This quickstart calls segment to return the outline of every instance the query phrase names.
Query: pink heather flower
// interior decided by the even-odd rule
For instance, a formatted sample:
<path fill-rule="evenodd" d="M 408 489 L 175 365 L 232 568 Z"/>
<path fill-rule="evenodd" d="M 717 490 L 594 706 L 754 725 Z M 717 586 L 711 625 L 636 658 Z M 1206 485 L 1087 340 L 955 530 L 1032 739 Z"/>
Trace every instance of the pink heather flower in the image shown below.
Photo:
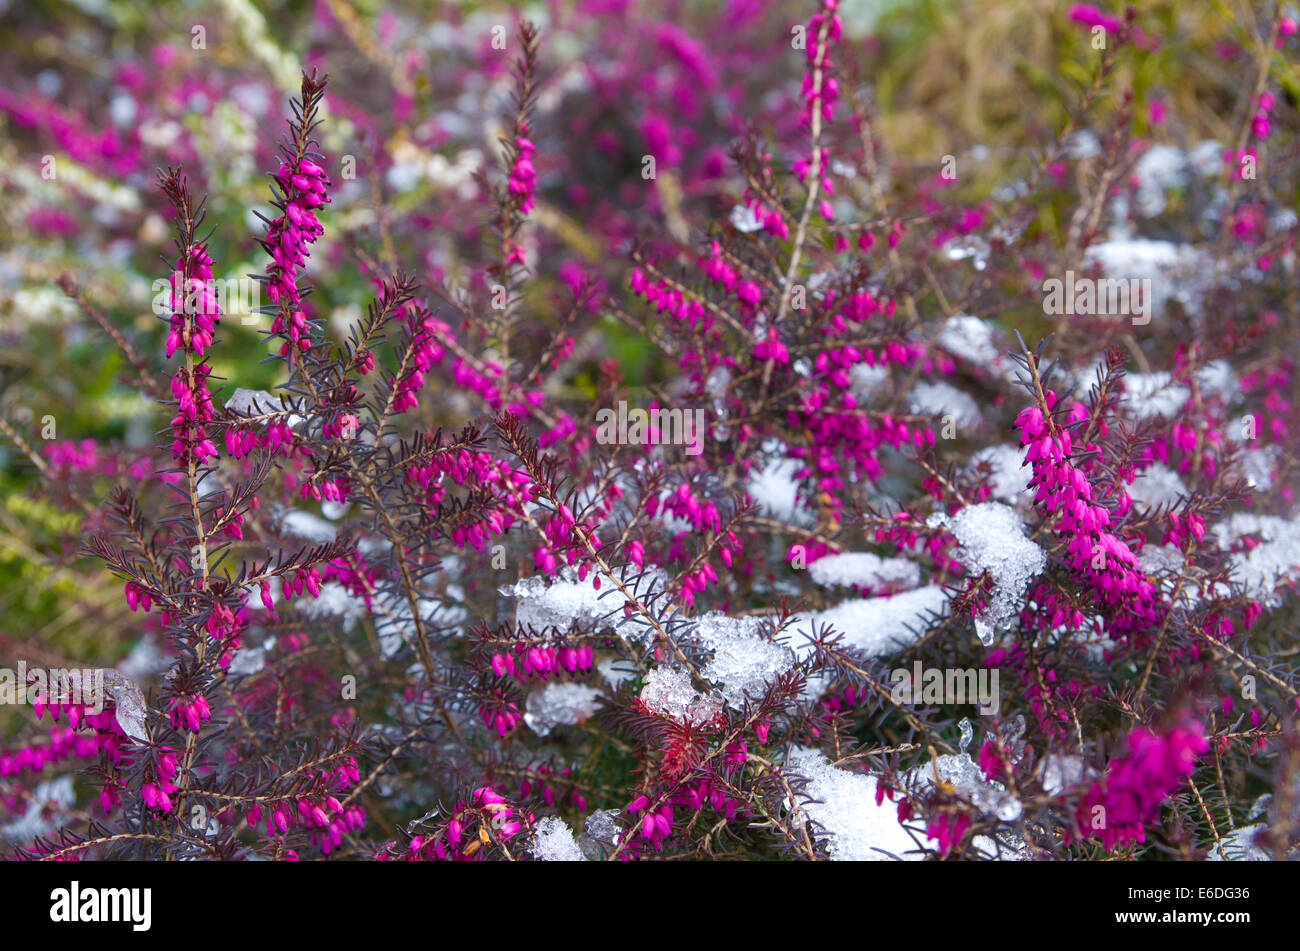
<path fill-rule="evenodd" d="M 1074 4 L 1069 11 L 1070 19 L 1089 27 L 1100 26 L 1111 32 L 1118 32 L 1122 26 L 1122 22 L 1119 18 L 1105 13 L 1095 6 L 1090 4 Z"/>
<path fill-rule="evenodd" d="M 1127 751 L 1114 761 L 1103 780 L 1093 785 L 1080 803 L 1076 814 L 1079 827 L 1086 834 L 1099 838 L 1107 850 L 1130 841 L 1145 842 L 1145 826 L 1156 818 L 1161 804 L 1191 774 L 1198 756 L 1208 751 L 1209 745 L 1200 724 L 1190 723 L 1174 728 L 1161 736 L 1144 727 L 1131 732 L 1127 739 Z"/>
<path fill-rule="evenodd" d="M 171 702 L 170 718 L 173 726 L 178 729 L 187 729 L 195 733 L 200 729 L 201 723 L 210 719 L 211 714 L 207 699 L 201 695 L 191 695 L 187 697 L 174 697 Z"/>
<path fill-rule="evenodd" d="M 281 355 L 291 355 L 310 346 L 307 320 L 296 279 L 306 264 L 309 246 L 325 232 L 315 210 L 330 201 L 327 191 L 331 183 L 323 168 L 306 158 L 294 160 L 282 160 L 275 178 L 284 212 L 268 224 L 266 236 L 261 243 L 273 260 L 267 269 L 267 295 L 272 302 L 280 305 L 280 310 L 272 323 L 271 332 L 284 335 L 288 338 L 281 346 Z"/>
<path fill-rule="evenodd" d="M 961 842 L 966 830 L 970 824 L 970 819 L 964 812 L 953 815 L 942 814 L 937 816 L 930 821 L 927 827 L 927 838 L 937 840 L 937 848 L 941 855 L 946 855 Z"/>
<path fill-rule="evenodd" d="M 94 472 L 101 461 L 95 441 L 91 438 L 78 441 L 67 440 L 50 442 L 42 449 L 49 463 L 59 474 L 75 472 Z"/>
<path fill-rule="evenodd" d="M 1066 552 L 1069 564 L 1088 581 L 1102 602 L 1114 611 L 1116 632 L 1127 635 L 1154 629 L 1166 608 L 1128 545 L 1106 529 L 1111 523 L 1111 511 L 1094 499 L 1094 489 L 1085 472 L 1068 461 L 1073 449 L 1069 430 L 1057 426 L 1039 407 L 1028 407 L 1017 416 L 1016 424 L 1021 430 L 1021 443 L 1034 473 L 1028 486 L 1035 490 L 1034 499 L 1054 521 L 1058 534 L 1068 541 Z M 1049 410 L 1057 398 L 1049 390 L 1047 397 Z M 1081 403 L 1072 412 L 1081 411 Z"/>
<path fill-rule="evenodd" d="M 211 260 L 201 243 L 190 248 L 188 260 L 178 260 L 172 277 L 171 314 L 167 348 L 169 358 L 179 346 L 191 357 L 201 356 L 211 342 L 214 328 L 219 320 L 212 280 Z M 214 418 L 213 404 L 205 382 L 212 369 L 205 363 L 194 363 L 192 371 L 183 366 L 178 368 L 171 381 L 171 392 L 176 401 L 177 412 L 171 422 L 173 436 L 172 449 L 174 459 L 179 463 L 192 459 L 200 465 L 218 454 L 203 425 Z M 182 291 L 183 285 L 189 285 L 190 291 Z"/>
<path fill-rule="evenodd" d="M 517 156 L 511 169 L 508 181 L 508 191 L 516 199 L 521 213 L 527 214 L 533 206 L 536 186 L 536 174 L 531 158 L 537 149 L 528 136 L 528 122 L 520 120 L 515 141 Z"/>
<path fill-rule="evenodd" d="M 160 812 L 168 812 L 171 808 L 171 801 L 168 795 L 161 790 L 157 784 L 147 781 L 141 788 L 141 796 L 146 805 Z"/>

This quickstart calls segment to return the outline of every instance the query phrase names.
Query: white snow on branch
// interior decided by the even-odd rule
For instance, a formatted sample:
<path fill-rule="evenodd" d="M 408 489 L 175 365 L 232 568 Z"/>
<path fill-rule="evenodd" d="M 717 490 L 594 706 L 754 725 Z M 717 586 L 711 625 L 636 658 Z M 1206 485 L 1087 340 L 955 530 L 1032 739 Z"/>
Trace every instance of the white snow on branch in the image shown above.
<path fill-rule="evenodd" d="M 631 632 L 638 629 L 622 613 L 624 599 L 607 583 L 601 592 L 594 589 L 591 578 L 580 582 L 572 569 L 565 569 L 560 578 L 549 582 L 545 576 L 532 576 L 500 589 L 502 595 L 517 597 L 516 625 L 521 628 L 531 628 L 540 633 L 549 627 L 565 631 L 575 622 L 586 628 L 597 624 L 600 630 Z M 664 591 L 668 579 L 661 569 L 649 568 L 646 574 L 628 583 L 628 587 L 644 602 L 658 600 L 654 597 Z"/>
<path fill-rule="evenodd" d="M 1274 473 L 1281 450 L 1276 444 L 1259 448 L 1248 447 L 1237 455 L 1234 468 L 1250 486 L 1261 491 L 1268 491 L 1272 486 Z"/>
<path fill-rule="evenodd" d="M 864 363 L 859 363 L 850 368 L 849 373 L 851 380 L 851 392 L 854 397 L 861 400 L 865 400 L 883 388 L 889 380 L 889 371 L 887 366 L 880 365 L 870 366 Z"/>
<path fill-rule="evenodd" d="M 28 843 L 36 837 L 48 835 L 62 824 L 61 819 L 64 813 L 75 805 L 76 800 L 72 776 L 65 775 L 40 782 L 32 792 L 23 815 L 0 827 L 0 837 L 12 843 Z"/>
<path fill-rule="evenodd" d="M 786 768 L 809 779 L 804 794 L 817 802 L 799 803 L 800 812 L 824 828 L 830 857 L 835 860 L 862 861 L 918 860 L 923 857 L 916 842 L 898 820 L 897 807 L 889 798 L 876 805 L 877 781 L 874 776 L 835 767 L 820 750 L 795 748 L 787 759 Z"/>
<path fill-rule="evenodd" d="M 1046 557 L 1041 548 L 1025 536 L 1021 518 L 1013 509 L 1000 503 L 989 502 L 966 507 L 952 517 L 942 515 L 929 519 L 930 524 L 943 525 L 956 537 L 958 544 L 956 556 L 966 567 L 973 578 L 987 571 L 993 582 L 993 592 L 982 613 L 975 618 L 975 627 L 982 643 L 991 645 L 997 627 L 1017 614 L 1025 585 L 1046 566 Z"/>
<path fill-rule="evenodd" d="M 686 725 L 699 725 L 711 719 L 721 711 L 721 703 L 717 698 L 700 694 L 692 687 L 690 676 L 686 670 L 678 667 L 660 666 L 649 671 L 640 698 L 647 708 L 660 715 Z"/>
<path fill-rule="evenodd" d="M 1007 376 L 1014 368 L 1014 364 L 1004 356 L 994 339 L 994 328 L 990 323 L 978 317 L 964 313 L 959 313 L 946 320 L 935 341 L 938 345 L 952 354 L 986 370 L 997 376 Z"/>
<path fill-rule="evenodd" d="M 617 691 L 623 683 L 636 677 L 637 672 L 635 668 L 630 666 L 616 658 L 606 658 L 597 664 L 597 670 L 602 675 L 613 690 Z"/>
<path fill-rule="evenodd" d="M 585 861 L 586 859 L 572 831 L 562 818 L 551 816 L 543 818 L 536 823 L 531 850 L 537 859 L 543 861 Z"/>
<path fill-rule="evenodd" d="M 903 558 L 882 558 L 876 554 L 851 552 L 828 555 L 819 559 L 808 566 L 809 575 L 815 583 L 825 586 L 859 586 L 870 589 L 910 589 L 920 585 L 920 568 L 916 562 Z"/>
<path fill-rule="evenodd" d="M 281 420 L 292 428 L 297 426 L 305 417 L 289 412 L 285 402 L 267 391 L 237 388 L 227 400 L 225 406 L 241 416 L 258 416 L 272 414 L 286 414 L 287 418 Z M 263 420 L 260 425 L 265 425 L 267 421 Z"/>
<path fill-rule="evenodd" d="M 977 426 L 981 420 L 981 415 L 977 404 L 969 394 L 944 381 L 937 382 L 921 382 L 915 385 L 909 397 L 910 408 L 913 413 L 941 417 L 951 415 L 954 422 L 960 427 Z"/>
<path fill-rule="evenodd" d="M 299 510 L 290 510 L 283 513 L 281 525 L 283 531 L 297 538 L 316 543 L 326 543 L 334 540 L 337 534 L 337 526 L 311 513 Z"/>
<path fill-rule="evenodd" d="M 705 679 L 718 685 L 726 704 L 736 710 L 743 708 L 746 693 L 753 698 L 762 697 L 768 685 L 778 676 L 792 668 L 795 656 L 789 648 L 772 642 L 762 636 L 763 619 L 755 616 L 732 618 L 718 611 L 699 617 L 693 638 L 714 654 L 700 673 Z"/>
<path fill-rule="evenodd" d="M 1184 384 L 1173 382 L 1171 374 L 1162 371 L 1149 374 L 1128 374 L 1125 378 L 1128 399 L 1126 405 L 1137 418 L 1161 417 L 1172 418 L 1176 417 L 1190 396 L 1190 389 Z"/>
<path fill-rule="evenodd" d="M 1270 861 L 1271 857 L 1268 852 L 1254 844 L 1256 835 L 1268 827 L 1266 823 L 1257 823 L 1240 827 L 1223 836 L 1223 849 L 1230 861 Z M 1221 861 L 1225 860 L 1216 844 L 1205 857 L 1206 861 Z"/>
<path fill-rule="evenodd" d="M 801 659 L 812 652 L 811 638 L 813 630 L 829 625 L 842 636 L 841 645 L 873 657 L 903 649 L 915 642 L 927 630 L 929 615 L 943 612 L 947 604 L 947 596 L 940 587 L 931 585 L 891 596 L 849 600 L 824 611 L 799 616 L 792 622 L 792 628 L 804 637 L 796 638 L 795 651 Z"/>
<path fill-rule="evenodd" d="M 305 592 L 294 598 L 293 603 L 298 613 L 304 617 L 312 619 L 321 619 L 333 616 L 341 619 L 344 630 L 349 632 L 353 630 L 357 621 L 366 616 L 367 611 L 364 600 L 354 594 L 337 581 L 326 581 L 319 586 L 319 597 L 314 598 Z M 275 603 L 280 603 L 279 578 L 274 578 L 272 588 Z M 390 652 L 385 652 L 385 656 L 391 656 Z"/>
<path fill-rule="evenodd" d="M 596 699 L 601 695 L 599 690 L 576 683 L 550 683 L 542 689 L 530 693 L 526 701 L 524 719 L 529 728 L 539 737 L 547 736 L 556 726 L 577 724 L 593 715 L 596 710 Z"/>
<path fill-rule="evenodd" d="M 1141 238 L 1117 237 L 1094 245 L 1086 251 L 1087 262 L 1099 264 L 1108 278 L 1150 280 L 1152 291 L 1150 305 L 1152 314 L 1163 314 L 1168 300 L 1177 299 L 1190 314 L 1199 315 L 1202 308 L 1202 299 L 1208 286 L 1203 252 L 1189 245 Z"/>
<path fill-rule="evenodd" d="M 1251 513 L 1236 513 L 1228 519 L 1215 525 L 1212 532 L 1220 548 L 1227 549 L 1244 536 L 1257 535 L 1260 541 L 1251 549 L 1231 555 L 1232 578 L 1243 586 L 1248 595 L 1274 607 L 1278 602 L 1277 587 L 1300 580 L 1300 518 L 1288 520 L 1275 516 L 1258 516 Z"/>
<path fill-rule="evenodd" d="M 993 499 L 1013 504 L 1021 499 L 1032 499 L 1032 494 L 1028 492 L 1029 481 L 1032 476 L 1032 468 L 1025 464 L 1025 448 L 1003 444 L 984 448 L 974 454 L 965 472 L 972 477 L 976 474 L 980 463 L 987 463 L 990 471 L 987 483 Z"/>
<path fill-rule="evenodd" d="M 1186 498 L 1189 493 L 1179 474 L 1162 463 L 1157 462 L 1138 472 L 1134 481 L 1127 489 L 1129 496 L 1135 501 L 1150 509 L 1171 505 L 1177 501 L 1180 496 Z"/>

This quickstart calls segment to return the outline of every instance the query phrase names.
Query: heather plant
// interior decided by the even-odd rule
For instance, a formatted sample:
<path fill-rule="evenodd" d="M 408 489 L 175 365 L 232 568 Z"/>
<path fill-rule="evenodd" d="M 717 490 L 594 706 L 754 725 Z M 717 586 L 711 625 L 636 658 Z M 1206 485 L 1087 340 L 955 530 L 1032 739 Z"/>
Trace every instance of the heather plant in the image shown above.
<path fill-rule="evenodd" d="M 392 100 L 326 80 L 327 57 L 301 71 L 280 135 L 255 134 L 246 155 L 268 173 L 256 210 L 255 308 L 234 312 L 219 280 L 244 253 L 221 175 L 195 176 L 200 149 L 167 155 L 146 202 L 171 230 L 154 333 L 123 326 L 71 270 L 58 287 L 118 354 L 155 441 L 53 436 L 4 418 L 0 429 L 35 473 L 23 499 L 65 513 L 81 555 L 115 577 L 135 646 L 90 699 L 37 672 L 59 655 L 31 656 L 0 687 L 28 721 L 0 754 L 0 793 L 14 855 L 30 858 L 367 858 L 407 860 L 1290 858 L 1300 840 L 1300 700 L 1292 646 L 1300 543 L 1294 495 L 1295 156 L 1276 140 L 1292 133 L 1296 21 L 1280 9 L 1238 26 L 1227 141 L 1182 145 L 1188 125 L 1134 80 L 1167 40 L 1161 18 L 1074 4 L 1060 19 L 1077 57 L 1061 121 L 1005 162 L 973 147 L 902 163 L 835 0 L 824 0 L 792 21 L 744 2 L 658 21 L 649 47 L 629 27 L 592 62 L 590 84 L 566 88 L 545 70 L 547 34 L 529 22 L 487 30 L 464 72 L 498 75 L 513 93 L 498 109 L 469 117 L 494 129 L 498 147 L 441 209 L 383 193 L 442 133 L 425 126 L 401 159 L 380 153 L 381 127 L 435 98 L 398 62 Z M 47 121 L 106 177 L 139 171 L 133 144 Z M 360 203 L 338 123 L 372 142 L 370 207 Z M 346 5 L 319 8 L 378 67 L 378 42 Z M 624 5 L 592 2 L 578 25 L 556 14 L 557 32 L 617 20 Z M 741 59 L 754 61 L 752 85 L 729 86 Z"/>

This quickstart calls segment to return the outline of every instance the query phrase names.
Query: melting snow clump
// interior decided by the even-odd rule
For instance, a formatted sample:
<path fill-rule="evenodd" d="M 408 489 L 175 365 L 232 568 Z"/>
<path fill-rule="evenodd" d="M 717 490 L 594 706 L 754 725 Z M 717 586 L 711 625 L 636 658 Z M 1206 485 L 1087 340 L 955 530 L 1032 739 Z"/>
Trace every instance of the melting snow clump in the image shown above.
<path fill-rule="evenodd" d="M 596 708 L 596 699 L 600 694 L 599 690 L 576 683 L 551 683 L 544 688 L 529 694 L 525 706 L 524 720 L 531 730 L 540 737 L 548 735 L 554 727 L 561 725 L 573 725 L 592 716 Z"/>
<path fill-rule="evenodd" d="M 824 611 L 802 616 L 795 623 L 796 630 L 810 637 L 814 626 L 818 629 L 828 624 L 843 636 L 842 644 L 870 656 L 878 656 L 905 648 L 916 641 L 929 625 L 928 615 L 943 612 L 947 604 L 947 597 L 941 587 L 933 585 L 891 596 L 850 600 Z M 795 647 L 802 655 L 811 652 L 811 645 L 805 640 Z"/>
<path fill-rule="evenodd" d="M 543 818 L 536 824 L 532 850 L 536 858 L 543 861 L 586 861 L 573 833 L 562 818 L 552 816 Z"/>
<path fill-rule="evenodd" d="M 920 582 L 920 571 L 918 563 L 902 558 L 883 558 L 871 553 L 844 553 L 828 555 L 819 559 L 807 567 L 813 581 L 822 586 L 859 586 L 870 589 L 891 588 L 915 588 Z"/>
<path fill-rule="evenodd" d="M 539 632 L 551 627 L 565 632 L 574 621 L 582 625 L 590 625 L 599 620 L 605 630 L 625 629 L 625 633 L 636 631 L 636 626 L 623 617 L 621 610 L 623 600 L 615 594 L 602 598 L 602 592 L 595 590 L 590 581 L 582 582 L 571 569 L 565 569 L 561 578 L 548 585 L 544 576 L 531 576 L 515 584 L 501 587 L 501 594 L 519 598 L 515 622 L 520 629 L 530 627 Z M 640 596 L 643 601 L 652 600 L 665 589 L 666 577 L 660 569 L 652 568 L 634 584 L 629 583 L 629 589 Z"/>
<path fill-rule="evenodd" d="M 1020 598 L 1027 583 L 1045 567 L 1046 557 L 1040 547 L 1025 536 L 1020 516 L 1005 504 L 989 502 L 966 507 L 950 519 L 945 515 L 930 520 L 944 526 L 957 538 L 959 545 L 957 557 L 967 568 L 972 577 L 988 571 L 993 581 L 993 593 L 981 615 L 975 618 L 976 630 L 983 644 L 992 644 L 996 627 L 1019 611 Z"/>
<path fill-rule="evenodd" d="M 762 636 L 763 619 L 754 616 L 731 618 L 717 611 L 698 618 L 694 636 L 701 645 L 713 651 L 713 656 L 701 672 L 704 678 L 719 685 L 726 704 L 736 710 L 742 709 L 746 693 L 755 698 L 762 696 L 768 683 L 793 666 L 795 656 L 789 648 L 773 643 Z"/>
<path fill-rule="evenodd" d="M 942 416 L 950 414 L 958 427 L 976 426 L 980 423 L 981 415 L 978 406 L 970 395 L 945 382 L 919 382 L 913 389 L 909 399 L 912 412 L 925 415 Z"/>
<path fill-rule="evenodd" d="M 916 860 L 923 857 L 915 851 L 919 845 L 898 821 L 897 806 L 887 799 L 876 805 L 876 778 L 869 774 L 853 772 L 836 767 L 818 750 L 797 747 L 790 753 L 786 767 L 810 780 L 804 788 L 805 796 L 819 801 L 800 804 L 801 810 L 826 830 L 828 851 L 832 859 L 851 861 L 888 861 L 894 858 Z"/>
<path fill-rule="evenodd" d="M 594 811 L 585 821 L 585 830 L 588 836 L 597 841 L 606 844 L 617 844 L 619 835 L 622 831 L 616 820 L 619 814 L 619 810 L 607 809 Z"/>
<path fill-rule="evenodd" d="M 660 715 L 687 725 L 699 725 L 711 719 L 721 711 L 721 704 L 716 698 L 703 696 L 696 692 L 691 684 L 690 676 L 684 669 L 676 667 L 658 667 L 650 670 L 641 693 L 640 698 L 647 708 Z"/>
<path fill-rule="evenodd" d="M 979 463 L 987 463 L 991 471 L 987 483 L 993 499 L 1013 504 L 1021 498 L 1030 498 L 1028 486 L 1033 470 L 1025 464 L 1025 448 L 1009 445 L 998 445 L 985 448 L 974 454 L 966 472 L 972 476 L 976 475 Z"/>

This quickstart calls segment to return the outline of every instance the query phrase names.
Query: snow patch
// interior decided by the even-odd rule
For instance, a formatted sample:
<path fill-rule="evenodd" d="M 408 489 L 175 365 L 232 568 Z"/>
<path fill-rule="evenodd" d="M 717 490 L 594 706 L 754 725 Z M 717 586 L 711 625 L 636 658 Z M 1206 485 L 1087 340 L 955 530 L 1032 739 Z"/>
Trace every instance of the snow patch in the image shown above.
<path fill-rule="evenodd" d="M 1190 494 L 1178 473 L 1170 469 L 1162 463 L 1157 462 L 1138 473 L 1134 481 L 1127 489 L 1129 496 L 1135 501 L 1151 509 L 1172 505 L 1181 497 L 1185 498 Z"/>
<path fill-rule="evenodd" d="M 872 553 L 851 553 L 830 554 L 808 565 L 808 571 L 813 581 L 822 586 L 859 586 L 869 589 L 908 589 L 918 587 L 920 579 L 920 568 L 916 562 L 903 558 L 882 558 Z"/>
<path fill-rule="evenodd" d="M 596 710 L 596 701 L 600 694 L 599 690 L 576 683 L 550 683 L 543 689 L 530 693 L 526 701 L 524 719 L 529 728 L 539 737 L 546 737 L 556 726 L 577 724 L 592 716 Z"/>
<path fill-rule="evenodd" d="M 751 474 L 747 482 L 747 491 L 763 515 L 798 526 L 809 527 L 815 524 L 815 518 L 798 497 L 799 485 L 794 474 L 804 465 L 799 459 L 779 458 L 770 462 L 760 471 Z"/>
<path fill-rule="evenodd" d="M 993 581 L 993 592 L 982 613 L 975 618 L 975 627 L 982 643 L 989 646 L 993 641 L 995 630 L 1018 612 L 1024 588 L 1046 565 L 1046 556 L 1038 545 L 1025 536 L 1021 518 L 1013 509 L 1000 503 L 989 502 L 965 507 L 951 518 L 943 515 L 930 519 L 928 524 L 945 526 L 958 540 L 957 558 L 966 566 L 972 577 L 988 571 Z"/>
<path fill-rule="evenodd" d="M 829 625 L 842 635 L 841 644 L 872 658 L 903 649 L 919 640 L 929 623 L 929 615 L 944 612 L 948 599 L 941 587 L 932 585 L 890 596 L 848 600 L 827 610 L 798 616 L 791 626 L 804 637 L 794 645 L 800 659 L 812 653 L 811 638 L 813 630 Z"/>
<path fill-rule="evenodd" d="M 586 861 L 572 831 L 562 818 L 551 816 L 543 818 L 536 823 L 531 850 L 537 859 L 543 861 Z"/>
<path fill-rule="evenodd" d="M 1127 407 L 1140 419 L 1154 417 L 1175 418 L 1191 396 L 1188 387 L 1180 383 L 1174 383 L 1170 373 L 1161 371 L 1149 374 L 1129 374 L 1124 378 L 1128 396 Z"/>
<path fill-rule="evenodd" d="M 762 697 L 769 682 L 793 667 L 794 655 L 790 648 L 771 642 L 762 636 L 763 618 L 751 616 L 732 618 L 715 611 L 698 618 L 694 636 L 702 646 L 712 651 L 714 655 L 700 673 L 705 679 L 718 685 L 726 705 L 736 710 L 743 709 L 746 694 L 754 698 Z"/>
<path fill-rule="evenodd" d="M 715 698 L 699 694 L 692 686 L 690 676 L 684 669 L 677 667 L 656 667 L 649 672 L 640 697 L 645 706 L 653 712 L 686 725 L 698 725 L 706 722 L 721 712 L 721 703 Z"/>
<path fill-rule="evenodd" d="M 909 404 L 912 412 L 920 415 L 943 416 L 951 415 L 958 426 L 977 426 L 982 419 L 978 406 L 970 395 L 946 382 L 919 382 L 913 389 L 909 398 Z"/>
<path fill-rule="evenodd" d="M 918 860 L 923 857 L 911 835 L 898 821 L 897 806 L 886 798 L 877 806 L 877 779 L 870 774 L 853 772 L 834 766 L 820 751 L 806 748 L 794 748 L 787 760 L 786 767 L 810 780 L 804 788 L 805 795 L 817 801 L 800 804 L 801 811 L 825 830 L 829 856 L 835 860 L 860 861 Z"/>

